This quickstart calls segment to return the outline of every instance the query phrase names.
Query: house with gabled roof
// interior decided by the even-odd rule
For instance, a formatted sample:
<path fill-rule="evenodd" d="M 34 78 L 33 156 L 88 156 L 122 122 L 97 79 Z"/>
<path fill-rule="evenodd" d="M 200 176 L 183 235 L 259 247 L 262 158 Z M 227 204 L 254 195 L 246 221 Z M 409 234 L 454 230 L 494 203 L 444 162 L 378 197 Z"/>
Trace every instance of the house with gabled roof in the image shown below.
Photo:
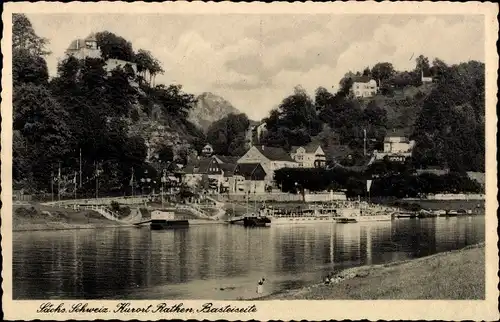
<path fill-rule="evenodd" d="M 415 145 L 415 140 L 409 140 L 408 136 L 404 130 L 398 129 L 394 129 L 387 132 L 384 141 L 384 150 L 380 152 L 378 151 L 374 151 L 375 156 L 377 160 L 381 160 L 387 157 L 390 161 L 399 162 L 403 162 L 412 155 L 412 151 Z"/>
<path fill-rule="evenodd" d="M 326 156 L 324 151 L 320 143 L 316 142 L 312 142 L 304 146 L 292 146 L 291 152 L 291 156 L 299 165 L 299 167 L 305 168 L 309 168 L 324 167 L 326 164 Z"/>
<path fill-rule="evenodd" d="M 259 163 L 262 167 L 266 173 L 265 181 L 269 184 L 273 181 L 274 173 L 276 170 L 287 167 L 292 168 L 298 168 L 298 163 L 291 158 L 290 154 L 286 152 L 283 148 L 260 146 L 253 146 L 238 160 L 237 164 L 252 163 Z"/>
<path fill-rule="evenodd" d="M 238 160 L 241 157 L 235 156 L 229 156 L 217 155 L 213 155 L 213 156 L 218 163 L 221 164 L 236 164 Z"/>
<path fill-rule="evenodd" d="M 367 97 L 371 97 L 377 94 L 378 88 L 377 81 L 368 76 L 355 76 L 351 78 L 353 82 L 351 87 L 351 91 L 354 96 L 362 98 Z"/>
<path fill-rule="evenodd" d="M 233 181 L 235 185 L 234 190 L 235 192 L 256 193 L 265 193 L 267 184 L 265 180 L 267 175 L 264 169 L 260 163 L 242 163 L 237 165 L 234 171 L 234 179 Z"/>
<path fill-rule="evenodd" d="M 201 184 L 204 177 L 208 179 L 213 187 L 214 186 L 217 191 L 224 180 L 224 173 L 220 166 L 216 160 L 212 158 L 199 158 L 189 162 L 184 169 L 184 182 L 189 186 L 194 187 Z"/>

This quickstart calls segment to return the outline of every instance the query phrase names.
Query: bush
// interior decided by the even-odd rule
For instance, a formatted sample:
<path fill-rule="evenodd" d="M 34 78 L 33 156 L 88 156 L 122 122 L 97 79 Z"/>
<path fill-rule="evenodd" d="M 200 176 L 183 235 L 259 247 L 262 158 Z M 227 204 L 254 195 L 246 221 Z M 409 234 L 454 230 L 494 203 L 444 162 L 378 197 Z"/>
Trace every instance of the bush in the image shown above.
<path fill-rule="evenodd" d="M 111 210 L 115 212 L 119 212 L 120 210 L 120 206 L 118 202 L 114 201 L 112 201 L 110 205 L 111 205 Z"/>

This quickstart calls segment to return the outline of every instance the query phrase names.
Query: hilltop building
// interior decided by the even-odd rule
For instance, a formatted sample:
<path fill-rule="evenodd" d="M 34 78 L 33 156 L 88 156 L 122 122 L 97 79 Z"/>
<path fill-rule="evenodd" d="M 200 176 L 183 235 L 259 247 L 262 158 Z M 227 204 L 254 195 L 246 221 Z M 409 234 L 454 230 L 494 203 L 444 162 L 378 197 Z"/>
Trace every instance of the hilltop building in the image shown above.
<path fill-rule="evenodd" d="M 78 59 L 93 58 L 102 58 L 102 52 L 98 46 L 96 37 L 94 32 L 90 34 L 90 35 L 83 39 L 77 39 L 72 41 L 66 51 L 67 56 L 73 56 Z M 116 68 L 120 67 L 124 69 L 128 66 L 137 74 L 137 64 L 133 62 L 110 58 L 105 61 L 105 70 L 109 73 Z"/>
<path fill-rule="evenodd" d="M 423 84 L 430 83 L 434 82 L 433 81 L 433 78 L 431 77 L 425 77 L 423 71 L 421 73 L 421 80 Z"/>
<path fill-rule="evenodd" d="M 306 168 L 315 168 L 322 167 L 326 166 L 326 156 L 324 151 L 319 143 L 312 143 L 305 146 L 293 146 L 291 152 L 291 158 L 298 163 L 299 167 Z"/>
<path fill-rule="evenodd" d="M 377 94 L 378 90 L 377 82 L 370 77 L 366 76 L 356 76 L 352 78 L 353 82 L 351 89 L 352 94 L 356 97 L 361 98 L 371 97 Z"/>

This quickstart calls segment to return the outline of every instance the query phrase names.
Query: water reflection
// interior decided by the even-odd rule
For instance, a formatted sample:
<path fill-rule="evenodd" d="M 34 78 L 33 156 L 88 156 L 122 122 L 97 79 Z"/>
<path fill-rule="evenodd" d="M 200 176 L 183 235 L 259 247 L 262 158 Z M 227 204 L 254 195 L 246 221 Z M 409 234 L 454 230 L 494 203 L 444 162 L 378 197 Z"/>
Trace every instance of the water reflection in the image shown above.
<path fill-rule="evenodd" d="M 256 282 L 265 275 L 267 282 L 265 292 L 300 286 L 318 280 L 328 272 L 358 265 L 387 263 L 391 261 L 423 256 L 484 241 L 484 217 L 463 218 L 405 219 L 386 222 L 351 224 L 311 224 L 250 229 L 237 226 L 193 226 L 188 229 L 169 231 L 151 231 L 147 229 L 116 229 L 15 233 L 13 243 L 14 299 L 76 298 L 101 298 L 105 299 L 138 298 L 195 298 L 230 299 L 255 296 Z"/>

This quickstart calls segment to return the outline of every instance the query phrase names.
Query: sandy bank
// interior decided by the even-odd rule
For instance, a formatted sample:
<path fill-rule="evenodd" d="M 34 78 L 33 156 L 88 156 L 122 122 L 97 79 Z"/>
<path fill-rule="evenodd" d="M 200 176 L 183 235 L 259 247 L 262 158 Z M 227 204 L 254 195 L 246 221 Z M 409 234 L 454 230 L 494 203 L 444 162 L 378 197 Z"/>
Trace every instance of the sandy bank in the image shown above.
<path fill-rule="evenodd" d="M 57 208 L 35 204 L 28 204 L 30 205 L 15 206 L 13 210 L 13 231 L 28 231 L 51 230 L 86 229 L 115 228 L 136 227 L 132 224 L 121 223 L 107 219 L 95 211 L 89 210 L 78 210 Z M 189 223 L 194 226 L 203 225 L 225 224 L 224 221 L 207 220 L 190 218 Z"/>
<path fill-rule="evenodd" d="M 485 299 L 485 256 L 484 243 L 467 247 L 461 250 L 446 252 L 412 260 L 381 265 L 366 266 L 348 269 L 340 273 L 345 279 L 331 285 L 317 284 L 295 290 L 291 290 L 258 298 L 262 300 L 329 300 L 338 299 L 361 300 L 390 299 L 400 300 L 433 299 Z"/>
<path fill-rule="evenodd" d="M 76 229 L 92 229 L 99 228 L 122 227 L 130 226 L 106 219 L 101 215 L 96 212 L 89 210 L 78 210 L 56 208 L 37 204 L 18 206 L 13 206 L 12 227 L 13 231 L 55 230 Z"/>

